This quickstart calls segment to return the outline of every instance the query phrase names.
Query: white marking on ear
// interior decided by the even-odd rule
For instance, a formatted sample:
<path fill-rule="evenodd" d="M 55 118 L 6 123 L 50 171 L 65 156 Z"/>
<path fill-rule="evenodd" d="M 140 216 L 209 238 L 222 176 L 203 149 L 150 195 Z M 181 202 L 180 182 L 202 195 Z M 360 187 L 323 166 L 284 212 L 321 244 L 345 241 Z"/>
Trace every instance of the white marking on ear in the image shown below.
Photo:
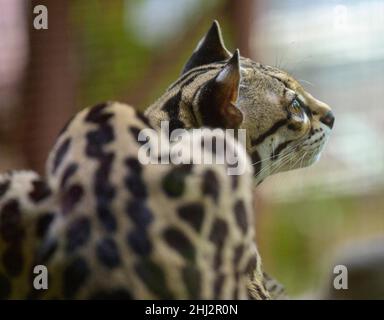
<path fill-rule="evenodd" d="M 218 82 L 220 82 L 224 83 L 229 76 L 231 71 L 230 68 L 226 67 L 224 69 L 220 71 L 220 72 L 216 78 L 217 83 Z"/>
<path fill-rule="evenodd" d="M 205 36 L 199 41 L 197 46 L 193 52 L 194 53 L 195 53 L 200 50 L 206 38 Z"/>
<path fill-rule="evenodd" d="M 220 83 L 224 83 L 228 81 L 228 79 L 232 77 L 235 73 L 236 71 L 237 76 L 240 76 L 240 68 L 239 64 L 240 54 L 238 49 L 237 49 L 228 62 L 216 77 L 216 81 Z"/>

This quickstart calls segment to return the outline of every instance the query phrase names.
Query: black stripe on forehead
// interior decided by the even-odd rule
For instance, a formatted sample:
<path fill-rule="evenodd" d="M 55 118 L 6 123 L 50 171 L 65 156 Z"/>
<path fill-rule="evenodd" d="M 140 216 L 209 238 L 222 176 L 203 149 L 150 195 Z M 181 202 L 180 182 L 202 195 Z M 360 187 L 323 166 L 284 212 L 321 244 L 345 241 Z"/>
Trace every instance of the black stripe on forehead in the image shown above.
<path fill-rule="evenodd" d="M 251 140 L 251 145 L 252 147 L 256 146 L 260 144 L 269 136 L 277 132 L 278 130 L 278 129 L 287 124 L 288 120 L 289 119 L 282 119 L 274 123 L 274 125 L 265 132 L 256 138 Z"/>
<path fill-rule="evenodd" d="M 166 101 L 162 107 L 162 110 L 166 112 L 170 121 L 170 129 L 171 133 L 174 129 L 184 128 L 185 124 L 180 120 L 179 121 L 180 103 L 182 102 L 183 90 L 186 87 L 196 80 L 199 76 L 204 74 L 212 70 L 220 69 L 221 65 L 220 63 L 213 66 L 205 66 L 191 70 L 187 75 L 186 77 L 181 77 L 169 90 L 179 85 L 178 91 L 170 98 Z M 198 86 L 193 96 L 193 99 L 189 102 L 192 104 L 194 100 L 195 96 L 206 83 L 206 80 L 202 85 Z M 194 114 L 192 109 L 192 113 L 196 121 L 195 114 Z"/>
<path fill-rule="evenodd" d="M 199 75 L 212 70 L 219 69 L 221 68 L 224 63 L 214 63 L 216 64 L 203 65 L 205 66 L 198 67 L 191 70 L 176 80 L 168 89 L 168 91 L 173 89 L 182 84 L 183 87 L 186 85 L 181 83 L 190 77 L 191 77 L 188 81 L 190 84 L 189 80 L 194 79 Z"/>
<path fill-rule="evenodd" d="M 170 132 L 171 132 L 176 129 L 184 128 L 186 126 L 185 125 L 179 118 L 180 107 L 180 103 L 182 98 L 182 90 L 179 90 L 178 93 L 173 96 L 166 101 L 163 106 L 162 109 L 164 111 L 168 114 L 169 122 L 169 128 Z"/>
<path fill-rule="evenodd" d="M 289 84 L 289 80 L 284 80 L 277 76 L 276 73 L 279 73 L 284 74 L 284 72 L 278 69 L 272 68 L 274 67 L 267 66 L 260 64 L 259 63 L 256 67 L 259 71 L 265 75 L 274 79 L 278 81 L 283 84 L 284 88 L 284 95 L 287 88 L 293 90 Z"/>

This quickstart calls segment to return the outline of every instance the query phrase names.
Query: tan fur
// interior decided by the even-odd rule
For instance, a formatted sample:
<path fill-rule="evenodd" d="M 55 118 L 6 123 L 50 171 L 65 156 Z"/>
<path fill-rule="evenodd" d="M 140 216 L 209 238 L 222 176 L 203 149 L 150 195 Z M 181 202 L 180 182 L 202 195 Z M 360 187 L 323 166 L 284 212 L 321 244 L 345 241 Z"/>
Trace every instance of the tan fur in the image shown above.
<path fill-rule="evenodd" d="M 266 299 L 280 297 L 280 286 L 263 274 L 261 263 L 254 240 L 255 234 L 252 210 L 252 192 L 253 172 L 257 184 L 272 173 L 309 165 L 317 160 L 330 133 L 334 121 L 331 115 L 325 120 L 329 107 L 311 96 L 293 78 L 276 68 L 268 67 L 239 56 L 237 51 L 231 58 L 223 43 L 218 23 L 214 23 L 207 35 L 199 45 L 186 65 L 180 79 L 156 102 L 146 110 L 147 119 L 125 104 L 110 102 L 87 109 L 76 115 L 59 137 L 48 159 L 47 168 L 48 197 L 30 204 L 31 191 L 40 194 L 43 190 L 33 184 L 39 178 L 34 173 L 24 172 L 0 176 L 0 233 L 4 239 L 0 239 L 0 253 L 21 246 L 24 259 L 20 274 L 12 277 L 5 263 L 0 265 L 0 280 L 8 286 L 0 294 L 8 298 L 76 298 L 127 297 L 143 299 L 150 298 L 187 298 L 220 299 L 241 298 Z M 230 164 L 196 164 L 186 167 L 169 164 L 143 166 L 137 163 L 139 146 L 136 134 L 150 123 L 156 128 L 155 135 L 161 135 L 160 122 L 168 119 L 172 128 L 200 128 L 206 126 L 222 128 L 246 129 L 247 137 L 246 148 L 250 157 L 244 154 L 239 160 L 245 164 L 245 173 L 236 177 L 229 176 L 226 170 Z M 47 265 L 50 275 L 49 291 L 37 292 L 31 288 L 30 275 L 35 263 Z M 36 239 L 34 233 L 40 216 L 48 211 L 53 212 L 55 219 L 42 239 Z M 197 211 L 204 210 L 204 219 L 199 230 L 179 213 L 184 206 L 193 204 L 195 209 L 187 213 L 188 219 L 196 218 Z M 228 148 L 234 148 L 238 142 L 225 136 L 221 129 L 206 134 L 224 140 Z M 14 218 L 9 219 L 8 201 L 16 201 L 20 208 Z M 21 231 L 20 239 L 8 239 L 7 230 L 10 224 L 11 230 Z M 194 137 L 202 153 L 212 154 L 214 150 L 207 150 L 200 144 L 204 136 Z M 179 195 L 171 195 L 179 190 L 185 190 Z M 78 223 L 85 220 L 88 227 Z M 189 148 L 188 140 L 182 148 Z M 135 210 L 128 209 L 133 203 Z"/>
<path fill-rule="evenodd" d="M 317 161 L 331 133 L 331 128 L 321 121 L 331 110 L 328 105 L 316 99 L 301 86 L 295 79 L 285 72 L 276 68 L 260 64 L 241 56 L 239 60 L 240 69 L 232 69 L 232 73 L 239 72 L 238 92 L 235 105 L 242 114 L 243 121 L 240 125 L 232 128 L 245 129 L 247 134 L 247 150 L 254 160 L 257 185 L 268 176 L 275 173 L 307 166 Z M 178 114 L 184 128 L 194 128 L 206 125 L 202 117 L 201 103 L 205 100 L 201 96 L 201 92 L 208 84 L 216 79 L 231 62 L 231 60 L 218 61 L 205 65 L 197 65 L 183 74 L 185 80 L 172 85 L 166 93 L 147 109 L 145 114 L 152 119 L 155 126 L 160 127 L 161 121 L 172 120 L 172 116 L 163 110 L 169 99 L 181 95 L 180 103 L 173 108 L 173 114 Z M 310 115 L 303 110 L 299 113 L 291 112 L 291 106 L 296 97 L 306 107 Z M 221 41 L 221 35 L 219 25 L 215 22 L 209 33 L 214 29 L 219 35 L 212 41 L 220 41 L 214 46 L 224 46 Z M 268 133 L 278 122 L 287 122 L 269 134 Z M 255 145 L 251 143 L 264 135 L 267 135 L 261 143 Z M 272 161 L 273 156 L 278 147 L 284 145 L 277 157 Z M 195 59 L 199 49 L 205 53 L 200 43 L 191 59 Z M 231 98 L 229 97 L 226 105 L 232 105 Z M 207 104 L 206 108 L 215 108 L 212 104 Z M 233 81 L 234 76 L 228 78 L 228 82 Z M 296 130 L 288 129 L 292 127 Z"/>

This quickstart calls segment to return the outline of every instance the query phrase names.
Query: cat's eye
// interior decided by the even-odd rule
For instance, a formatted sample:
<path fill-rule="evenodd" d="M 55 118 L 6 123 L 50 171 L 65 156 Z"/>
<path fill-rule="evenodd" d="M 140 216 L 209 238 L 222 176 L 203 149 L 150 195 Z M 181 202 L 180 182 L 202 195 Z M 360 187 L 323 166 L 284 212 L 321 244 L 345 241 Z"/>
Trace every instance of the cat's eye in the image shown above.
<path fill-rule="evenodd" d="M 295 98 L 291 103 L 289 107 L 290 107 L 291 111 L 295 112 L 296 113 L 300 113 L 302 112 L 302 108 L 301 104 L 297 98 Z"/>
<path fill-rule="evenodd" d="M 297 98 L 294 98 L 289 106 L 289 111 L 292 113 L 298 115 L 301 119 L 304 115 L 305 114 L 310 120 L 313 116 L 313 114 L 309 107 L 302 102 L 302 101 Z"/>

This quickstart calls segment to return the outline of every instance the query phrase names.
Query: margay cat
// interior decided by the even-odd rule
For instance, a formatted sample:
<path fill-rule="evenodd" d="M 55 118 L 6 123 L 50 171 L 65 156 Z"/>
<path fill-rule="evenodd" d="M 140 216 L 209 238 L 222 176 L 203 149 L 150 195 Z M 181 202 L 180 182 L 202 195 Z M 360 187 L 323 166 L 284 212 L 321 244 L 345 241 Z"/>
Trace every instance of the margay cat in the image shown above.
<path fill-rule="evenodd" d="M 46 180 L 31 172 L 12 172 L 0 176 L 0 298 L 208 298 L 223 299 L 240 298 L 267 299 L 271 297 L 270 286 L 262 271 L 261 262 L 254 241 L 254 226 L 252 210 L 252 182 L 260 183 L 266 176 L 276 172 L 309 165 L 318 159 L 332 128 L 334 119 L 329 107 L 311 96 L 292 78 L 281 70 L 259 64 L 240 56 L 237 50 L 232 56 L 223 44 L 219 27 L 216 21 L 198 46 L 186 65 L 180 78 L 142 115 L 129 106 L 115 102 L 104 103 L 82 111 L 74 117 L 62 131 L 48 159 Z M 228 176 L 226 172 L 227 164 L 142 165 L 138 160 L 138 136 L 141 129 L 152 126 L 158 130 L 162 120 L 169 120 L 171 129 L 204 127 L 246 129 L 247 137 L 246 149 L 250 155 L 240 159 L 246 166 L 245 174 L 238 176 Z M 49 273 L 49 289 L 40 291 L 32 289 L 33 267 L 37 264 L 47 265 Z M 225 140 L 227 148 L 239 147 L 235 140 L 224 136 L 222 129 L 209 133 L 218 140 Z M 213 153 L 200 143 L 201 152 Z"/>

